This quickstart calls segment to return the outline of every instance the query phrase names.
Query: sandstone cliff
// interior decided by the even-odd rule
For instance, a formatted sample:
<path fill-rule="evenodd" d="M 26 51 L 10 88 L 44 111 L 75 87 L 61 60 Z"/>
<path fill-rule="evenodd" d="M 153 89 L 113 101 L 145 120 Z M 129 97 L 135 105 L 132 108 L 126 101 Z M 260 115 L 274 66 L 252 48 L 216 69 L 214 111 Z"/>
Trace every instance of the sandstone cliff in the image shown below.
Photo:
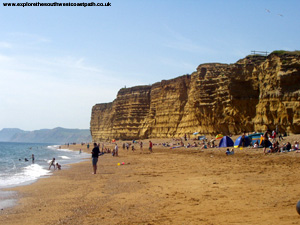
<path fill-rule="evenodd" d="M 119 91 L 115 100 L 111 103 L 97 104 L 93 107 L 90 126 L 92 136 L 95 141 L 114 138 L 123 139 L 177 137 L 196 132 L 203 134 L 235 134 L 243 132 L 262 131 L 268 128 L 275 129 L 277 125 L 280 132 L 300 133 L 300 54 L 296 52 L 285 52 L 279 51 L 266 56 L 248 56 L 233 64 L 226 64 L 214 63 L 201 65 L 190 75 L 186 75 L 170 80 L 164 80 L 149 86 L 138 86 L 130 88 L 124 88 Z"/>

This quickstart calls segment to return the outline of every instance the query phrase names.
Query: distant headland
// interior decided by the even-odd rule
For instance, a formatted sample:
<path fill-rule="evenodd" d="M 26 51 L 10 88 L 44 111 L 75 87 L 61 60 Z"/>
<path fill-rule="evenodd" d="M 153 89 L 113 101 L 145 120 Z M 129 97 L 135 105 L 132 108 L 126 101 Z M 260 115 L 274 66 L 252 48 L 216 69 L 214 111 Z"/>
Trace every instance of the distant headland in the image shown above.
<path fill-rule="evenodd" d="M 16 128 L 3 128 L 0 132 L 0 141 L 5 142 L 16 142 L 37 143 L 58 143 L 56 144 L 72 143 L 91 142 L 91 135 L 89 129 L 69 129 L 58 127 L 53 129 L 44 129 L 32 131 L 26 131 Z"/>

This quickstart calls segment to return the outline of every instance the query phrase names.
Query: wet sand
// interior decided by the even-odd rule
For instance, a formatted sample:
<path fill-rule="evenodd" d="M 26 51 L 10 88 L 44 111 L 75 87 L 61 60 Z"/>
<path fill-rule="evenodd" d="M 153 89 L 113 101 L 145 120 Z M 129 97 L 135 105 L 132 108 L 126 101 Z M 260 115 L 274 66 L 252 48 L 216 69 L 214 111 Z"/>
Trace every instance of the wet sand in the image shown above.
<path fill-rule="evenodd" d="M 197 148 L 188 149 L 184 148 L 172 149 L 157 145 L 153 147 L 154 153 L 150 154 L 147 149 L 148 143 L 145 141 L 143 154 L 137 144 L 135 152 L 125 150 L 119 145 L 119 157 L 112 157 L 110 153 L 100 156 L 98 164 L 98 174 L 92 175 L 91 160 L 72 165 L 70 169 L 57 171 L 50 178 L 43 178 L 34 184 L 14 188 L 9 190 L 17 191 L 20 198 L 17 206 L 0 211 L 0 224 L 208 224 L 300 224 L 300 217 L 296 211 L 296 205 L 300 198 L 300 153 L 293 152 L 262 155 L 263 149 L 235 149 L 235 154 L 230 156 L 225 155 L 226 148 L 201 150 Z M 289 136 L 285 141 L 300 140 L 300 135 Z M 70 148 L 87 151 L 85 146 L 70 146 Z M 163 142 L 155 139 L 154 143 Z M 123 161 L 124 165 L 117 166 Z"/>

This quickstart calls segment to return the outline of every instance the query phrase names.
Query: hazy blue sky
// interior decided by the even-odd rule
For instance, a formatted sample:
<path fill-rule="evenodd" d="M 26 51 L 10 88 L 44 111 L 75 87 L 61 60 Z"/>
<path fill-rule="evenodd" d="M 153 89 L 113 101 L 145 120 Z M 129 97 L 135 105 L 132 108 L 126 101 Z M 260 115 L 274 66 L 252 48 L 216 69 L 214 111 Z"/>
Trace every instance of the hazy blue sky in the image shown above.
<path fill-rule="evenodd" d="M 26 130 L 33 130 L 60 126 L 67 128 L 89 128 L 91 109 L 94 104 L 113 101 L 119 89 L 125 86 L 145 85 L 193 72 L 199 64 L 211 62 L 233 63 L 249 54 L 254 50 L 272 51 L 281 49 L 288 50 L 300 50 L 300 0 L 155 0 L 112 0 L 110 7 L 3 7 L 2 2 L 27 2 L 20 0 L 2 0 L 0 7 L 0 128 L 20 128 Z M 53 2 L 46 0 L 40 0 L 40 2 Z M 69 2 L 60 0 L 56 2 Z"/>

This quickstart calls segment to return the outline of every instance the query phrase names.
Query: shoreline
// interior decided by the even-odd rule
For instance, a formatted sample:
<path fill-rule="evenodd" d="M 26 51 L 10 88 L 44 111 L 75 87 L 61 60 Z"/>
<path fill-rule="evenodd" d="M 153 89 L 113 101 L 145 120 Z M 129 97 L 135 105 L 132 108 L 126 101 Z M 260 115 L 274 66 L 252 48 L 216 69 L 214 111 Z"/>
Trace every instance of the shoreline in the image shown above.
<path fill-rule="evenodd" d="M 57 170 L 50 169 L 48 174 L 42 175 L 40 177 L 20 183 L 8 185 L 5 187 L 1 187 L 0 190 L 0 210 L 3 210 L 17 206 L 18 202 L 20 198 L 19 193 L 18 191 L 10 191 L 16 188 L 31 185 L 37 182 L 41 179 L 50 178 Z M 74 159 L 76 158 L 71 159 L 70 162 L 66 162 L 62 164 L 64 170 L 70 169 L 73 164 L 76 164 L 88 160 L 88 155 L 85 156 L 87 157 L 84 156 L 81 158 Z M 60 145 L 55 145 L 51 146 L 53 147 L 59 151 L 60 151 L 59 146 Z M 63 150 L 74 151 L 73 149 L 62 148 Z M 49 170 L 45 168 L 43 168 L 47 171 Z"/>
<path fill-rule="evenodd" d="M 228 224 L 232 223 L 245 224 L 289 224 L 298 223 L 299 217 L 295 208 L 300 196 L 299 188 L 300 155 L 294 152 L 263 155 L 262 149 L 235 149 L 236 153 L 231 156 L 225 156 L 225 148 L 201 150 L 191 149 L 174 149 L 164 148 L 158 145 L 154 145 L 154 153 L 150 154 L 145 143 L 143 155 L 139 148 L 135 152 L 123 150 L 119 144 L 119 157 L 113 157 L 109 154 L 105 154 L 99 158 L 97 175 L 92 175 L 92 162 L 88 161 L 72 164 L 68 170 L 57 171 L 46 179 L 41 179 L 30 185 L 10 189 L 19 193 L 20 198 L 17 206 L 1 211 L 0 218 L 0 224 L 53 224 L 179 224 Z M 125 165 L 118 166 L 123 161 Z M 298 141 L 300 135 L 296 135 Z"/>

